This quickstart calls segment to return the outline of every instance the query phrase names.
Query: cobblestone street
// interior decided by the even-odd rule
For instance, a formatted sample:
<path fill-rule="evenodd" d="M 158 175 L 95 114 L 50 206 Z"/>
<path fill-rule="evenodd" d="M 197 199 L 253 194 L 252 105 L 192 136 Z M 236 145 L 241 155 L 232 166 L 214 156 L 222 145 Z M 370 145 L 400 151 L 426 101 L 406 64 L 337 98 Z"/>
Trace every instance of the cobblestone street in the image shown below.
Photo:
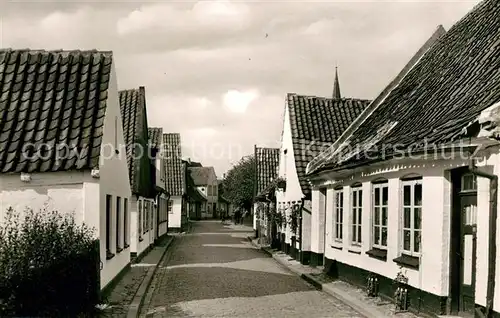
<path fill-rule="evenodd" d="M 362 317 L 346 305 L 318 291 L 298 277 L 284 269 L 265 253 L 253 247 L 246 239 L 249 234 L 248 227 L 236 226 L 224 226 L 216 221 L 202 221 L 193 223 L 193 231 L 175 241 L 164 262 L 158 269 L 147 294 L 140 317 L 302 317 L 314 313 L 314 317 Z"/>

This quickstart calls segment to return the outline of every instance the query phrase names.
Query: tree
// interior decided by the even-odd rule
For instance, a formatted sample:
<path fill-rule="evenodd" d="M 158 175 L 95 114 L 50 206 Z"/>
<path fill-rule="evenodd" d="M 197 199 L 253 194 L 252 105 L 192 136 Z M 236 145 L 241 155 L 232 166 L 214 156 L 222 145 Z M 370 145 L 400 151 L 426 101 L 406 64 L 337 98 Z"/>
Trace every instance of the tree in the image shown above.
<path fill-rule="evenodd" d="M 250 210 L 252 206 L 254 193 L 255 175 L 255 159 L 253 155 L 242 157 L 239 162 L 230 169 L 222 183 L 222 187 L 224 195 L 234 206 L 243 208 L 247 210 Z"/>

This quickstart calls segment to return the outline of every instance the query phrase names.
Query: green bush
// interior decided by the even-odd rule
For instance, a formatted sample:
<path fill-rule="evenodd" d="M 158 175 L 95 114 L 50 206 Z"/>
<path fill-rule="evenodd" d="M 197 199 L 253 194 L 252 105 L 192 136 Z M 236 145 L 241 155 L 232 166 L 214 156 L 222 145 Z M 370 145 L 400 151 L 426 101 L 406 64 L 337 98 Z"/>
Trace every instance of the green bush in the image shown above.
<path fill-rule="evenodd" d="M 35 213 L 32 209 L 26 209 L 22 215 L 9 208 L 4 222 L 0 226 L 0 316 L 72 316 L 90 312 L 99 301 L 100 275 L 99 243 L 94 238 L 93 230 L 84 225 L 76 224 L 73 215 L 63 214 L 45 209 Z"/>

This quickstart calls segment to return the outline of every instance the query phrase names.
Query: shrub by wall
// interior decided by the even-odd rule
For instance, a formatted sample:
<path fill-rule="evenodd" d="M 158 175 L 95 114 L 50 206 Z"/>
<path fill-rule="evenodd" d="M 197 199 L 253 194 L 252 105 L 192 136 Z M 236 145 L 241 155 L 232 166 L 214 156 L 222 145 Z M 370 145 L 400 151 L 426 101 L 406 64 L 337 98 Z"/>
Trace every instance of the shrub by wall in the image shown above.
<path fill-rule="evenodd" d="M 45 209 L 37 212 L 27 208 L 23 213 L 18 213 L 12 209 L 8 209 L 5 220 L 0 226 L 0 316 L 42 316 L 46 317 L 63 316 L 73 316 L 92 312 L 99 300 L 100 284 L 100 274 L 99 243 L 94 238 L 93 230 L 82 224 L 76 224 L 74 218 L 71 214 L 61 214 L 56 211 L 49 211 Z"/>

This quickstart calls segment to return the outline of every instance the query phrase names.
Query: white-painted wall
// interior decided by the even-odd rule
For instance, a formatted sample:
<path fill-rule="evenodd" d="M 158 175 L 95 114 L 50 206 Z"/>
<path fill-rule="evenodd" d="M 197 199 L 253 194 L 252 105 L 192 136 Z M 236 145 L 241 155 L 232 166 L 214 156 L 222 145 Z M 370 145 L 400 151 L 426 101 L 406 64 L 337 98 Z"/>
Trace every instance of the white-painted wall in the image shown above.
<path fill-rule="evenodd" d="M 106 113 L 104 124 L 99 168 L 100 174 L 99 185 L 99 198 L 94 197 L 96 204 L 92 204 L 92 210 L 96 211 L 100 211 L 101 244 L 101 258 L 104 264 L 101 273 L 101 287 L 106 286 L 130 261 L 130 249 L 125 249 L 117 254 L 111 259 L 106 261 L 105 231 L 106 227 L 106 195 L 113 195 L 114 201 L 117 196 L 130 199 L 131 195 L 124 138 L 123 137 L 123 128 L 118 97 L 117 78 L 114 64 L 112 64 L 108 94 Z M 113 219 L 112 223 L 116 222 L 116 211 L 113 211 Z M 114 154 L 114 149 L 119 148 L 119 154 Z M 116 139 L 119 145 L 115 145 L 115 130 L 117 133 Z M 88 203 L 93 202 L 90 197 Z M 111 226 L 114 232 L 116 227 Z"/>
<path fill-rule="evenodd" d="M 301 238 L 301 245 L 300 247 L 302 251 L 311 251 L 311 225 L 312 219 L 311 210 L 312 212 L 311 200 L 305 200 L 302 212 L 302 226 L 300 240 Z"/>
<path fill-rule="evenodd" d="M 317 189 L 313 189 L 311 195 L 312 202 L 311 203 L 311 224 L 310 229 L 311 237 L 310 241 L 311 247 L 311 252 L 318 254 L 324 254 L 325 219 L 325 201 L 328 194 Z"/>
<path fill-rule="evenodd" d="M 20 174 L 4 174 L 0 176 L 0 216 L 3 221 L 5 209 L 9 206 L 13 206 L 17 210 L 22 210 L 28 205 L 33 209 L 41 209 L 46 203 L 49 209 L 56 209 L 60 211 L 74 212 L 77 222 L 84 222 L 89 226 L 95 228 L 95 234 L 100 240 L 100 256 L 103 266 L 101 273 L 101 290 L 130 262 L 130 252 L 127 248 L 118 253 L 113 249 L 115 255 L 111 260 L 106 260 L 106 195 L 113 195 L 113 213 L 111 229 L 116 230 L 116 213 L 114 209 L 117 196 L 122 199 L 131 197 L 126 159 L 126 153 L 124 147 L 119 149 L 119 154 L 115 154 L 114 150 L 124 143 L 116 80 L 116 72 L 112 64 L 108 94 L 106 114 L 104 122 L 100 161 L 95 163 L 99 172 L 100 178 L 91 178 L 90 171 L 82 172 L 31 173 L 31 182 L 25 183 L 20 181 Z M 118 145 L 115 145 L 115 130 L 116 128 Z M 116 239 L 112 239 L 112 246 L 116 245 Z"/>
<path fill-rule="evenodd" d="M 181 219 L 182 221 L 181 215 L 182 201 L 182 197 L 178 196 L 174 196 L 169 199 L 173 201 L 172 210 L 173 211 L 169 214 L 168 225 L 169 230 L 172 229 L 181 229 Z"/>
<path fill-rule="evenodd" d="M 160 200 L 165 200 L 165 202 L 164 206 L 160 205 L 160 215 L 164 215 L 162 213 L 164 209 L 166 216 L 167 214 L 167 221 L 159 224 L 158 229 L 158 236 L 160 237 L 168 232 L 168 219 L 170 215 L 168 214 L 167 210 L 168 206 L 167 195 L 162 193 L 160 197 Z"/>
<path fill-rule="evenodd" d="M 276 192 L 276 197 L 278 205 L 281 203 L 289 205 L 289 203 L 295 201 L 300 202 L 304 195 L 303 194 L 299 181 L 295 163 L 290 121 L 289 110 L 287 102 L 285 102 L 284 122 L 281 143 L 278 176 L 286 180 L 286 191 L 280 190 Z M 291 242 L 292 233 L 288 224 L 285 233 L 285 242 L 290 244 Z M 287 221 L 291 211 L 287 207 L 285 214 Z M 288 152 L 285 154 L 285 149 Z"/>
<path fill-rule="evenodd" d="M 156 185 L 159 187 L 164 188 L 165 186 L 165 177 L 163 169 L 164 169 L 164 160 L 160 158 L 158 153 L 157 156 L 155 160 L 156 176 Z"/>
<path fill-rule="evenodd" d="M 448 296 L 450 281 L 450 266 L 451 204 L 452 188 L 448 170 L 469 164 L 466 160 L 443 160 L 430 162 L 420 161 L 389 163 L 349 176 L 321 184 L 328 187 L 327 196 L 325 243 L 325 257 L 394 279 L 400 267 L 392 260 L 399 256 L 400 240 L 400 195 L 401 187 L 400 178 L 410 173 L 423 175 L 421 261 L 419 270 L 404 269 L 409 279 L 409 285 L 439 296 Z M 388 218 L 388 244 L 387 263 L 370 257 L 366 253 L 371 247 L 372 204 L 363 204 L 362 227 L 362 243 L 359 254 L 349 253 L 349 249 L 353 249 L 349 242 L 350 235 L 349 214 L 344 214 L 343 235 L 343 242 L 339 245 L 333 242 L 333 186 L 344 181 L 344 213 L 349 210 L 350 184 L 361 181 L 363 189 L 363 202 L 371 202 L 372 181 L 380 177 L 387 178 L 389 187 Z M 485 307 L 488 266 L 488 255 L 489 189 L 489 180 L 478 176 L 477 228 L 476 281 L 475 291 L 476 303 Z M 485 172 L 500 174 L 500 158 L 497 148 L 490 149 L 477 163 L 477 167 L 485 167 Z M 320 217 L 313 217 L 321 201 L 319 190 L 315 187 L 313 194 L 312 250 L 321 249 L 321 244 L 314 234 L 319 227 Z M 500 311 L 500 272 L 496 271 L 496 289 L 494 303 L 494 311 Z M 500 253 L 497 253 L 497 264 L 500 263 Z M 497 235 L 497 244 L 500 244 L 500 235 Z M 341 251 L 332 246 L 343 247 Z M 500 226 L 500 217 L 497 221 L 497 226 Z M 493 170 L 488 171 L 492 166 Z"/>
<path fill-rule="evenodd" d="M 80 223 L 85 221 L 84 199 L 83 186 L 84 181 L 90 180 L 90 174 L 82 172 L 58 172 L 54 173 L 41 173 L 31 174 L 31 181 L 27 183 L 20 181 L 20 174 L 5 174 L 0 176 L 0 222 L 4 221 L 6 210 L 11 206 L 17 213 L 21 213 L 27 208 L 32 208 L 34 211 L 43 210 L 45 206 L 48 211 L 55 210 L 61 213 L 73 213 L 76 222 Z M 92 223 L 94 228 L 98 223 L 96 219 L 92 220 L 92 215 L 88 215 L 85 223 Z M 99 216 L 95 213 L 94 217 Z"/>

